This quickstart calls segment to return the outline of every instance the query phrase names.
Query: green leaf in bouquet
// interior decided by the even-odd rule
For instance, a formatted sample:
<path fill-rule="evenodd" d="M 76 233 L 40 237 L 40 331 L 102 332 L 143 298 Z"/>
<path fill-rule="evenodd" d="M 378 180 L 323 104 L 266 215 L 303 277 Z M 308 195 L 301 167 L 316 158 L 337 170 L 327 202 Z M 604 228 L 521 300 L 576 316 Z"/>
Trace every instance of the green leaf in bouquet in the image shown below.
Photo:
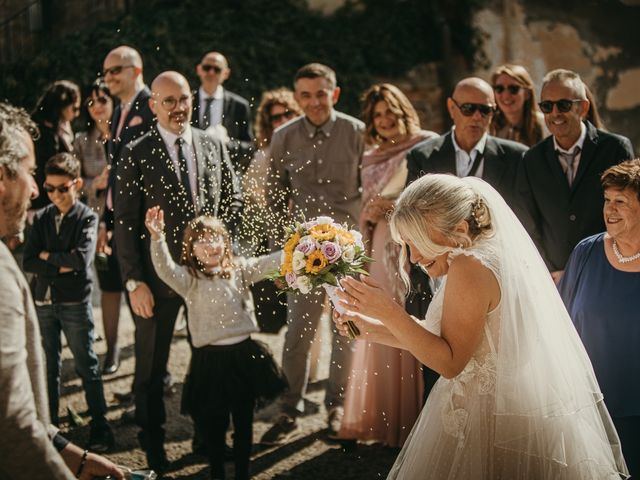
<path fill-rule="evenodd" d="M 329 272 L 326 272 L 323 276 L 323 283 L 327 283 L 331 285 L 335 286 L 339 285 L 336 277 L 333 273 Z"/>
<path fill-rule="evenodd" d="M 353 272 L 361 274 L 368 276 L 369 276 L 369 272 L 361 268 L 356 268 L 351 271 Z"/>

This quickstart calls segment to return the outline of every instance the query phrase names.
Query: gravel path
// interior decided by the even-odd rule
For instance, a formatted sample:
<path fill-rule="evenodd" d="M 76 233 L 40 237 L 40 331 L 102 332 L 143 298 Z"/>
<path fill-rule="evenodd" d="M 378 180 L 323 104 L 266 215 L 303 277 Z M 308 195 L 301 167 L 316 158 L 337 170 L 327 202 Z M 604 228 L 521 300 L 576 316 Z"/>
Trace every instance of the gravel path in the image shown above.
<path fill-rule="evenodd" d="M 322 402 L 324 395 L 324 381 L 328 372 L 328 350 L 326 342 L 320 342 L 319 357 L 315 379 L 310 385 L 308 397 L 309 414 L 302 418 L 300 433 L 285 445 L 266 448 L 259 445 L 254 446 L 251 471 L 256 480 L 273 479 L 372 479 L 385 478 L 399 450 L 376 445 L 360 445 L 346 449 L 341 445 L 328 441 L 324 432 L 326 415 Z M 188 365 L 190 354 L 186 338 L 178 333 L 174 338 L 169 365 L 169 369 L 176 383 L 173 393 L 165 399 L 167 407 L 167 434 L 166 449 L 171 464 L 171 469 L 162 477 L 172 479 L 210 479 L 206 459 L 191 453 L 192 424 L 190 418 L 178 414 L 183 379 Z M 104 377 L 105 394 L 108 406 L 108 416 L 116 436 L 116 448 L 106 456 L 118 463 L 133 468 L 145 468 L 145 458 L 136 441 L 137 427 L 120 419 L 125 407 L 114 398 L 114 392 L 127 392 L 132 384 L 134 363 L 133 350 L 133 323 L 127 309 L 122 307 L 120 338 L 122 349 L 120 370 L 113 375 Z M 74 442 L 84 445 L 88 438 L 88 426 L 70 426 L 66 408 L 70 406 L 85 419 L 87 414 L 80 380 L 76 376 L 70 351 L 65 347 L 63 357 L 61 412 L 61 427 Z M 284 330 L 278 335 L 261 334 L 254 336 L 270 346 L 276 358 L 280 360 L 284 335 Z M 254 422 L 254 439 L 258 439 L 269 427 L 269 409 Z M 100 308 L 94 308 L 98 335 L 102 335 Z M 101 361 L 106 347 L 104 341 L 98 341 L 95 346 Z M 323 318 L 322 329 L 328 339 L 328 318 Z M 233 464 L 227 463 L 227 478 L 233 478 Z"/>

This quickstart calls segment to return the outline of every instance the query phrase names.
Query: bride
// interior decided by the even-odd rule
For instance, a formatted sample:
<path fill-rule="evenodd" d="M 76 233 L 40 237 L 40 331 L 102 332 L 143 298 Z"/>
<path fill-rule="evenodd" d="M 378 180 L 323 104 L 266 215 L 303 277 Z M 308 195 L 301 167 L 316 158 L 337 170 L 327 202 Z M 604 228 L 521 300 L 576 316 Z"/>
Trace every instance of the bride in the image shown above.
<path fill-rule="evenodd" d="M 420 265 L 432 278 L 443 277 L 423 322 L 411 317 L 371 279 L 344 279 L 341 304 L 349 311 L 333 316 L 340 333 L 347 336 L 346 321 L 353 321 L 362 333 L 360 338 L 407 349 L 424 364 L 443 375 L 433 389 L 422 412 L 389 475 L 389 479 L 616 479 L 629 477 L 618 439 L 588 358 L 544 264 L 530 238 L 499 194 L 484 181 L 471 177 L 463 179 L 446 175 L 426 175 L 409 186 L 398 200 L 390 222 L 394 240 L 410 249 L 411 261 Z M 404 281 L 408 285 L 406 273 L 400 268 Z"/>

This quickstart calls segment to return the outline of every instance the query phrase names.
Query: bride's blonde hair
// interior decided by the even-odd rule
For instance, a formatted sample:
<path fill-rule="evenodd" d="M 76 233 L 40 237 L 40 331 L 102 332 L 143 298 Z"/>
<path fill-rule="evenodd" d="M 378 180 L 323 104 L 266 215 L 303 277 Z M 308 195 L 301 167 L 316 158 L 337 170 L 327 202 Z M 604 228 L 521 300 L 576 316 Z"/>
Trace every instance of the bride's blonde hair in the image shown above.
<path fill-rule="evenodd" d="M 492 232 L 490 213 L 482 197 L 475 192 L 471 187 L 455 176 L 440 174 L 430 174 L 422 177 L 408 186 L 398 199 L 390 219 L 391 237 L 401 246 L 399 262 L 399 271 L 402 279 L 409 290 L 410 286 L 409 278 L 405 268 L 407 257 L 405 238 L 410 240 L 422 255 L 431 258 L 441 255 L 452 249 L 452 247 L 436 244 L 429 236 L 435 231 L 439 232 L 452 243 L 463 248 L 470 247 L 478 238 L 490 236 Z M 460 232 L 455 229 L 464 219 L 469 225 L 468 233 Z"/>

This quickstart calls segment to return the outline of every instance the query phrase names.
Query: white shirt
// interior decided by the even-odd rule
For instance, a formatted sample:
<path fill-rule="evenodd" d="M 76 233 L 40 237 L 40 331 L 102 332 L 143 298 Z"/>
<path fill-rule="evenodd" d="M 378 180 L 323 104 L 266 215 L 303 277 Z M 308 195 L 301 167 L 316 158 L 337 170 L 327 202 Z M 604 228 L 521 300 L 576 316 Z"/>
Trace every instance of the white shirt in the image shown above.
<path fill-rule="evenodd" d="M 470 153 L 468 153 L 457 145 L 455 137 L 455 125 L 452 129 L 452 140 L 456 156 L 456 175 L 461 178 L 469 175 L 474 161 L 478 154 L 483 154 L 488 136 L 486 132 L 472 149 Z M 484 163 L 484 159 L 482 159 L 474 176 L 481 178 L 483 177 Z"/>
<path fill-rule="evenodd" d="M 210 106 L 210 116 L 209 114 L 210 123 L 209 127 L 222 123 L 224 90 L 221 84 L 217 88 L 212 97 L 215 98 L 214 99 Z M 206 106 L 206 100 L 211 97 L 201 86 L 199 89 L 199 122 L 204 128 L 204 114 Z"/>
<path fill-rule="evenodd" d="M 193 148 L 193 137 L 191 128 L 188 124 L 181 135 L 177 135 L 157 124 L 158 130 L 164 142 L 172 162 L 174 166 L 174 170 L 179 181 L 181 183 L 180 172 L 180 168 L 178 154 L 178 147 L 175 142 L 179 137 L 183 138 L 184 142 L 182 149 L 187 164 L 187 168 L 190 186 L 193 197 L 194 205 L 197 205 L 198 198 L 197 191 L 197 168 L 195 162 L 195 156 Z"/>
<path fill-rule="evenodd" d="M 567 150 L 561 147 L 557 142 L 555 136 L 553 136 L 554 150 L 568 155 L 572 155 L 576 147 L 580 147 L 580 150 L 575 156 L 573 161 L 574 175 L 577 170 L 581 157 L 584 142 L 586 138 L 586 134 L 587 132 L 585 124 L 581 120 L 581 133 L 577 141 Z"/>

